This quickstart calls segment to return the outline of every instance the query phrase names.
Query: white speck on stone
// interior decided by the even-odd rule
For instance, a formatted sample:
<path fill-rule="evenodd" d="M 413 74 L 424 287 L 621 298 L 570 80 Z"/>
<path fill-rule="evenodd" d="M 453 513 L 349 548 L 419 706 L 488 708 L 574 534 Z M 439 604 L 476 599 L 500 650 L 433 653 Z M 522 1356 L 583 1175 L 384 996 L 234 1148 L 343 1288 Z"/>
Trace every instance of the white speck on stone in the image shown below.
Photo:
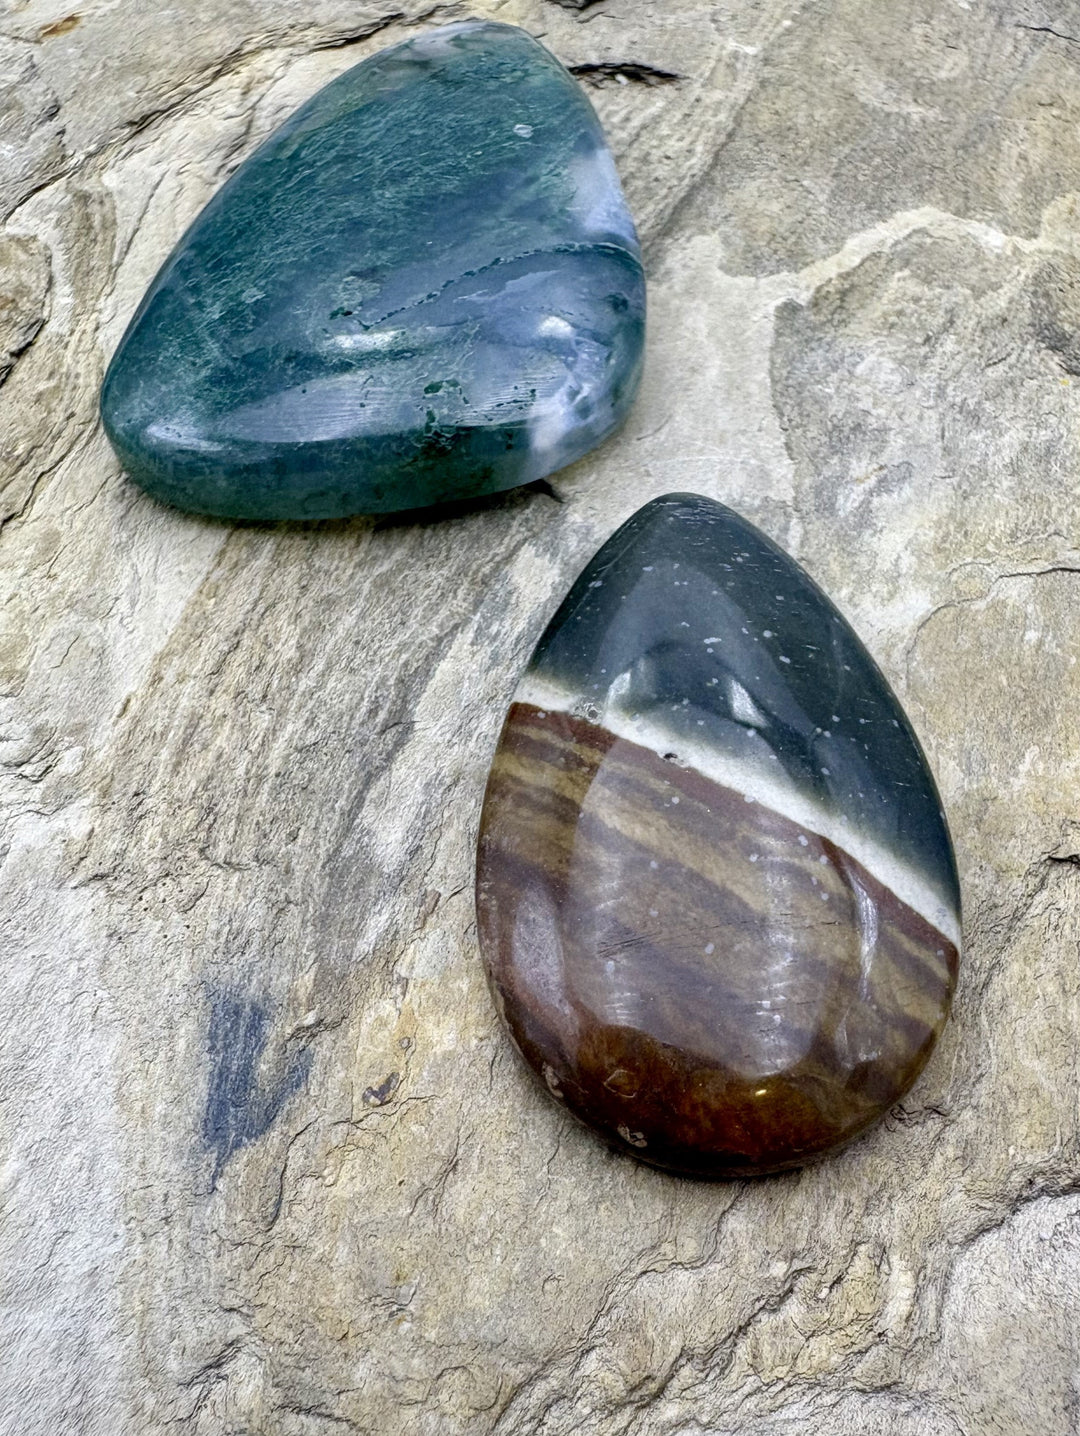
<path fill-rule="evenodd" d="M 792 660 L 788 657 L 780 654 L 779 659 L 781 663 L 790 665 L 791 661 Z"/>
<path fill-rule="evenodd" d="M 548 315 L 539 323 L 537 331 L 540 336 L 561 338 L 565 339 L 572 338 L 574 334 L 573 326 L 567 321 L 559 316 L 553 315 Z"/>
<path fill-rule="evenodd" d="M 759 854 L 755 852 L 755 853 L 750 854 L 749 859 L 750 863 L 756 863 L 759 859 Z"/>
<path fill-rule="evenodd" d="M 705 945 L 704 951 L 706 955 L 711 955 L 715 950 L 715 943 L 710 942 Z"/>
<path fill-rule="evenodd" d="M 649 867 L 654 870 L 658 869 L 659 863 L 655 860 L 650 860 Z"/>
<path fill-rule="evenodd" d="M 798 841 L 801 846 L 808 846 L 808 839 L 804 835 L 800 834 L 798 837 Z"/>

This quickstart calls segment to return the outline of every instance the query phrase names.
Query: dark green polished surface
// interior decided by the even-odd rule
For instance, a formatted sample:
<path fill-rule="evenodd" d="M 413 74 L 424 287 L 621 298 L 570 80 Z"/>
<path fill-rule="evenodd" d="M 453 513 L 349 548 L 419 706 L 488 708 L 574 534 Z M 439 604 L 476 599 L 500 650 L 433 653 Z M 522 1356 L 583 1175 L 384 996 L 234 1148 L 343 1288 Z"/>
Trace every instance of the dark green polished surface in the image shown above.
<path fill-rule="evenodd" d="M 542 477 L 584 455 L 618 425 L 631 403 L 639 378 L 644 328 L 644 284 L 638 242 L 599 123 L 580 87 L 542 46 L 514 26 L 467 21 L 430 32 L 361 62 L 302 107 L 243 165 L 200 215 L 152 284 L 110 365 L 102 391 L 102 416 L 111 441 L 129 473 L 154 496 L 193 511 L 239 518 L 315 518 L 401 510 L 497 492 Z"/>

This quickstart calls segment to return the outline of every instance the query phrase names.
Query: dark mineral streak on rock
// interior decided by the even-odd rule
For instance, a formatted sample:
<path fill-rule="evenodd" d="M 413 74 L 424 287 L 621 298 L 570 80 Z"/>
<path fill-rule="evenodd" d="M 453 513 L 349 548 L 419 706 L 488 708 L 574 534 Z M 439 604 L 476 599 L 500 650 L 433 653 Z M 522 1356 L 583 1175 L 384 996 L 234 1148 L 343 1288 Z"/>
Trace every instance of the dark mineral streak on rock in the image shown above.
<path fill-rule="evenodd" d="M 388 1104 L 400 1085 L 400 1073 L 393 1071 L 377 1086 L 368 1087 L 362 1094 L 364 1103 L 370 1107 L 378 1107 Z"/>
<path fill-rule="evenodd" d="M 286 1102 L 304 1085 L 311 1066 L 311 1051 L 307 1047 L 291 1053 L 279 1064 L 276 1079 L 265 1082 L 259 1072 L 266 1054 L 270 1013 L 267 1005 L 233 991 L 211 994 L 208 1041 L 210 1069 L 202 1129 L 204 1141 L 214 1154 L 213 1186 L 233 1153 L 266 1133 Z"/>
<path fill-rule="evenodd" d="M 100 403 L 106 431 L 129 473 L 155 497 L 198 512 L 249 519 L 312 519 L 401 511 L 477 498 L 539 479 L 584 455 L 618 426 L 634 397 L 641 367 L 645 298 L 638 241 L 599 122 L 581 88 L 540 44 L 514 26 L 467 21 L 426 33 L 364 61 L 319 92 L 256 151 L 206 207 L 152 284 L 108 369 Z"/>
<path fill-rule="evenodd" d="M 638 62 L 593 62 L 570 67 L 570 74 L 596 87 L 601 87 L 613 83 L 638 83 L 650 87 L 675 83 L 682 78 L 679 74 Z"/>
<path fill-rule="evenodd" d="M 582 575 L 541 640 L 505 726 L 490 778 L 481 825 L 477 888 L 481 943 L 496 999 L 518 1048 L 552 1093 L 591 1126 L 648 1161 L 679 1171 L 708 1175 L 763 1173 L 800 1164 L 850 1141 L 906 1092 L 924 1065 L 948 1013 L 958 962 L 959 897 L 951 845 L 925 758 L 893 694 L 850 627 L 803 571 L 753 527 L 711 500 L 675 495 L 647 505 L 608 542 Z"/>

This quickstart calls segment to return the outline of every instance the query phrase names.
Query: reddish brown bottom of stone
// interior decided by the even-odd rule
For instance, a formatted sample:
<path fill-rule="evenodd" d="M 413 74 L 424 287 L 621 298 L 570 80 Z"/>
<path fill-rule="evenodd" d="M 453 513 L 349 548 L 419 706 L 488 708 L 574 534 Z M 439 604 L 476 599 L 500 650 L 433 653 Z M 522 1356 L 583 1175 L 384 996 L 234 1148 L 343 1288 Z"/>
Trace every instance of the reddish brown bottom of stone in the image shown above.
<path fill-rule="evenodd" d="M 797 1166 L 844 1145 L 886 1111 L 920 1074 L 948 1013 L 959 955 L 951 943 L 837 846 L 759 804 L 580 719 L 519 704 L 511 709 L 490 778 L 481 825 L 477 893 L 481 946 L 498 1006 L 521 1053 L 554 1097 L 616 1145 L 655 1165 L 704 1176 L 760 1174 Z"/>

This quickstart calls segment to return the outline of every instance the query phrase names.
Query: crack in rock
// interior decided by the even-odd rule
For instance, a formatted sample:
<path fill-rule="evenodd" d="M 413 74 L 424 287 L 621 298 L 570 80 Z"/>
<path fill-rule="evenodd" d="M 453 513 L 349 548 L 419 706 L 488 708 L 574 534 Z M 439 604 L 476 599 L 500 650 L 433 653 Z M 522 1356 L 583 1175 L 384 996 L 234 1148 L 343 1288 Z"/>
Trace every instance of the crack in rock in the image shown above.
<path fill-rule="evenodd" d="M 638 62 L 596 62 L 579 64 L 570 67 L 570 73 L 592 86 L 601 87 L 611 84 L 637 83 L 650 87 L 654 87 L 676 83 L 685 77 L 674 72 Z"/>

